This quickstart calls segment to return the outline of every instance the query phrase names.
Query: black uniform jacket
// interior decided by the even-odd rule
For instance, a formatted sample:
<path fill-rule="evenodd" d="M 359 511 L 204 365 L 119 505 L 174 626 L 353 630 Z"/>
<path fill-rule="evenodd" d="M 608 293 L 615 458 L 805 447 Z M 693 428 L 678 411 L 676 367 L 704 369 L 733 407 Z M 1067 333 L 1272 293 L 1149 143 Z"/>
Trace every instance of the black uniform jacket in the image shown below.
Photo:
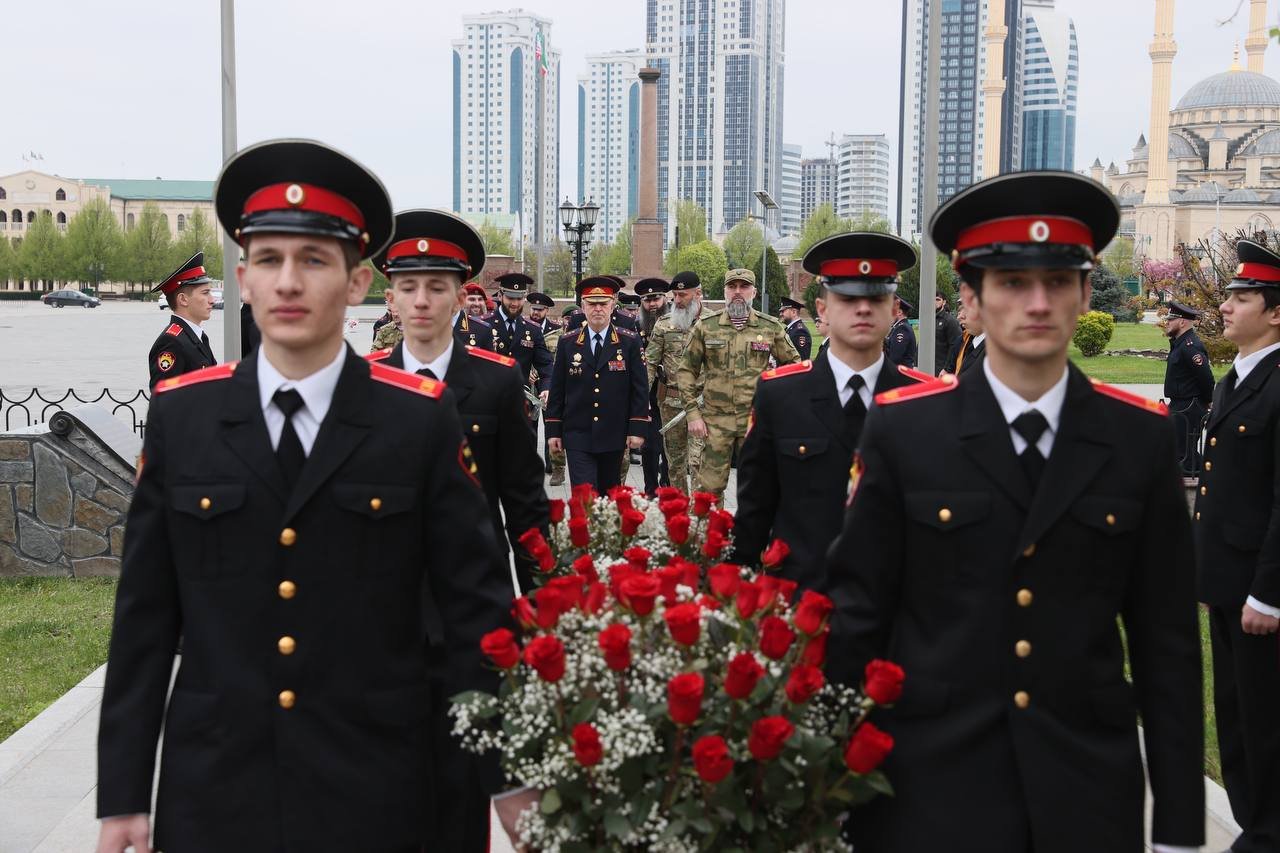
<path fill-rule="evenodd" d="M 808 329 L 802 320 L 797 320 L 786 327 L 785 331 L 799 355 L 801 360 L 810 360 L 812 351 L 812 339 Z"/>
<path fill-rule="evenodd" d="M 957 320 L 949 311 L 943 310 L 936 313 L 935 328 L 935 363 L 934 376 L 944 369 L 950 372 L 963 341 L 963 333 Z"/>
<path fill-rule="evenodd" d="M 1239 611 L 1249 594 L 1267 605 L 1280 606 L 1280 423 L 1280 349 L 1265 355 L 1229 396 L 1222 381 L 1215 387 L 1209 420 L 1194 524 L 1201 602 Z"/>
<path fill-rule="evenodd" d="M 984 371 L 975 370 L 959 381 L 924 383 L 871 410 L 863 431 L 851 505 L 828 559 L 828 590 L 837 607 L 828 648 L 831 678 L 857 684 L 867 659 L 887 656 L 906 670 L 905 692 L 893 710 L 872 714 L 897 740 L 885 767 L 896 793 L 853 813 L 858 851 L 973 850 L 1050 853 L 1135 853 L 1143 849 L 1143 772 L 1135 723 L 1142 714 L 1154 801 L 1153 840 L 1158 844 L 1199 846 L 1204 830 L 1202 683 L 1190 526 L 1167 420 L 1115 389 L 1097 388 L 1072 365 L 1058 430 L 1034 498 Z M 1127 682 L 1118 615 L 1123 624 L 1134 682 Z"/>
<path fill-rule="evenodd" d="M 191 376 L 152 400 L 139 479 L 128 517 L 99 732 L 98 814 L 104 816 L 150 812 L 155 747 L 163 721 L 164 737 L 155 825 L 156 848 L 182 851 L 371 849 L 415 849 L 428 838 L 424 806 L 431 767 L 428 743 L 429 675 L 437 675 L 445 692 L 496 688 L 496 678 L 480 657 L 479 638 L 508 621 L 513 588 L 500 557 L 452 400 L 439 384 L 366 361 L 348 350 L 332 402 L 294 490 L 286 491 L 260 405 L 256 357 Z M 171 697 L 166 704 L 175 646 L 183 635 L 183 654 Z"/>
<path fill-rule="evenodd" d="M 180 319 L 174 318 L 152 345 L 149 355 L 150 387 L 154 389 L 155 385 L 164 379 L 216 365 L 217 361 L 210 346 L 206 345 L 190 326 Z"/>
<path fill-rule="evenodd" d="M 1188 330 L 1172 342 L 1166 365 L 1166 372 L 1163 392 L 1165 397 L 1171 400 L 1195 399 L 1203 406 L 1208 406 L 1212 399 L 1214 384 L 1212 369 L 1206 348 L 1194 330 Z"/>
<path fill-rule="evenodd" d="M 894 364 L 914 368 L 918 358 L 918 348 L 915 334 L 908 320 L 904 319 L 894 323 L 885 339 L 885 346 L 889 361 Z"/>
<path fill-rule="evenodd" d="M 457 404 L 463 434 L 471 447 L 499 542 L 508 540 L 517 554 L 525 554 L 523 547 L 518 545 L 518 537 L 533 527 L 546 531 L 548 523 L 548 506 L 544 486 L 544 466 L 538 452 L 535 433 L 527 416 L 523 384 L 513 359 L 474 347 L 456 346 L 444 379 Z M 387 365 L 403 369 L 404 361 L 402 342 L 383 356 Z M 378 361 L 380 353 L 366 357 Z"/>
<path fill-rule="evenodd" d="M 559 340 L 551 377 L 551 386 L 545 418 L 547 438 L 562 438 L 566 449 L 600 453 L 625 449 L 627 436 L 646 436 L 649 419 L 647 372 L 637 333 L 610 325 L 606 332 L 598 355 L 591 354 L 590 327 L 583 326 L 574 334 L 566 332 Z"/>
<path fill-rule="evenodd" d="M 473 346 L 488 350 L 495 350 L 492 326 L 480 319 L 468 316 L 465 312 L 459 312 L 454 322 L 455 339 L 465 346 Z"/>
<path fill-rule="evenodd" d="M 756 387 L 751 425 L 739 455 L 734 562 L 755 566 L 772 538 L 781 538 L 792 550 L 778 572 L 807 588 L 818 588 L 825 570 L 824 560 L 828 545 L 840 530 L 849 482 L 849 470 L 862 428 L 861 418 L 850 428 L 843 411 L 826 350 L 810 363 L 803 362 L 764 372 Z M 915 384 L 885 359 L 874 390 L 877 394 L 897 387 Z"/>
<path fill-rule="evenodd" d="M 537 369 L 537 391 L 548 390 L 551 371 L 552 354 L 546 345 L 544 336 L 538 324 L 522 315 L 516 318 L 514 338 L 508 328 L 505 315 L 499 309 L 484 315 L 481 319 L 491 325 L 494 342 L 494 350 L 500 354 L 515 358 L 520 367 L 524 384 L 528 385 L 531 369 Z"/>

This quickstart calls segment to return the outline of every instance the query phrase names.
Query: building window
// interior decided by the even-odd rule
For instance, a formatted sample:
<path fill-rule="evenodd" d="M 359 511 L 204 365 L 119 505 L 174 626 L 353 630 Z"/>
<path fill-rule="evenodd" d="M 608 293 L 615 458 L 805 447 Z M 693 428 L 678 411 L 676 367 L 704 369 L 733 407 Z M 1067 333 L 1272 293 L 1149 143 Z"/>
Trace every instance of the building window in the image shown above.
<path fill-rule="evenodd" d="M 2 210 L 0 210 L 0 230 L 7 229 L 7 214 Z"/>
<path fill-rule="evenodd" d="M 167 214 L 161 213 L 160 216 L 161 221 L 166 230 L 169 228 L 169 222 Z"/>
<path fill-rule="evenodd" d="M 0 200 L 3 200 L 7 198 L 7 196 L 6 192 L 3 187 L 0 187 Z"/>
<path fill-rule="evenodd" d="M 23 219 L 22 212 L 18 209 L 14 209 L 11 215 L 12 221 L 16 224 L 22 223 Z"/>
<path fill-rule="evenodd" d="M 65 230 L 67 223 L 66 213 L 61 211 L 56 214 L 56 222 L 60 230 Z"/>
<path fill-rule="evenodd" d="M 55 201 L 66 201 L 66 194 L 64 189 L 58 188 L 55 194 Z"/>
<path fill-rule="evenodd" d="M 134 226 L 134 214 L 130 213 L 126 217 L 126 230 L 131 230 Z"/>
<path fill-rule="evenodd" d="M 186 220 L 185 215 L 178 213 L 176 223 L 177 231 L 181 232 L 185 230 Z"/>

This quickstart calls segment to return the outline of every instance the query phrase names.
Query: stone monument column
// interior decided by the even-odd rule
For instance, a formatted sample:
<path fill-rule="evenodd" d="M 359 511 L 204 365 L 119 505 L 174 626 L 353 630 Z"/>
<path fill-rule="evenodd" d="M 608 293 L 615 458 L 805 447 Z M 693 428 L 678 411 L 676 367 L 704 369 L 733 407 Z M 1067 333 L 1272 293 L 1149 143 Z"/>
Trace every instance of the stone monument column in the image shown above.
<path fill-rule="evenodd" d="M 638 212 L 632 227 L 632 277 L 661 277 L 663 269 L 663 231 L 657 209 L 657 153 L 658 149 L 657 126 L 657 82 L 662 74 L 658 69 L 646 67 L 640 70 L 641 90 Z"/>

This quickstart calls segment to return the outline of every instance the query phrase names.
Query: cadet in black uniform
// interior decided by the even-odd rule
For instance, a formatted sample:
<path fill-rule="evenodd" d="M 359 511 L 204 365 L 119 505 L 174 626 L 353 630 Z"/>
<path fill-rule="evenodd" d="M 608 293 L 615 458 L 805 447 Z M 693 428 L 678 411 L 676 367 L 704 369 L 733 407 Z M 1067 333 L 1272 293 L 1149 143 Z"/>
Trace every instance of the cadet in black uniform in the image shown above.
<path fill-rule="evenodd" d="M 884 340 L 885 349 L 890 361 L 896 365 L 912 368 L 916 367 L 918 357 L 917 340 L 908 318 L 914 307 L 910 302 L 897 295 L 894 307 L 894 322 Z"/>
<path fill-rule="evenodd" d="M 1269 853 L 1280 849 L 1280 643 L 1276 643 L 1280 612 L 1280 464 L 1276 454 L 1280 441 L 1280 255 L 1252 241 L 1240 240 L 1236 247 L 1241 266 L 1227 287 L 1228 297 L 1221 307 L 1225 336 L 1240 349 L 1232 368 L 1214 390 L 1194 525 L 1201 601 L 1208 605 L 1214 676 L 1214 700 L 1223 778 L 1234 818 L 1243 830 L 1230 849 L 1236 853 Z"/>
<path fill-rule="evenodd" d="M 751 426 L 739 455 L 734 562 L 755 566 L 772 538 L 782 538 L 792 550 L 778 571 L 807 589 L 821 587 L 827 547 L 838 531 L 846 499 L 850 465 L 873 395 L 913 383 L 885 358 L 883 341 L 892 321 L 892 302 L 899 272 L 915 265 L 916 251 L 901 238 L 879 233 L 850 233 L 830 237 L 814 245 L 804 258 L 804 267 L 823 286 L 816 307 L 827 324 L 830 345 L 811 362 L 803 361 L 764 372 L 756 387 Z M 870 259 L 867 272 L 861 272 L 859 259 Z"/>
<path fill-rule="evenodd" d="M 541 292 L 533 292 L 528 295 L 527 300 L 529 307 L 529 319 L 538 325 L 544 336 L 558 327 L 558 323 L 550 319 L 549 312 L 555 305 L 554 299 L 545 293 Z"/>
<path fill-rule="evenodd" d="M 966 311 L 980 313 L 988 338 L 984 363 L 960 380 L 950 376 L 883 394 L 868 415 L 851 478 L 851 506 L 828 558 L 828 581 L 835 604 L 828 668 L 832 679 L 857 683 L 867 660 L 883 657 L 898 662 L 908 675 L 900 702 L 872 718 L 896 738 L 885 768 L 895 793 L 851 812 L 854 846 L 861 853 L 980 849 L 986 853 L 1137 853 L 1143 850 L 1144 775 L 1136 721 L 1141 714 L 1153 802 L 1152 841 L 1157 851 L 1194 850 L 1204 839 L 1202 687 L 1191 533 L 1165 406 L 1089 380 L 1067 360 L 1078 316 L 1090 304 L 1087 272 L 1117 230 L 1119 209 L 1112 195 L 1095 181 L 1067 172 L 1023 172 L 986 180 L 958 193 L 939 209 L 930 225 L 932 240 L 959 268 Z M 1117 616 L 1127 637 L 1130 681 Z"/>
<path fill-rule="evenodd" d="M 1184 474 L 1190 476 L 1200 471 L 1200 454 L 1197 446 L 1204 418 L 1212 399 L 1214 380 L 1207 350 L 1193 328 L 1202 312 L 1171 299 L 1164 333 L 1170 338 L 1170 352 L 1166 365 L 1166 372 L 1163 392 L 1169 403 L 1170 414 L 1176 435 L 1176 454 Z"/>
<path fill-rule="evenodd" d="M 163 379 L 218 364 L 208 338 L 200 326 L 210 318 L 212 311 L 211 281 L 203 266 L 203 252 L 198 252 L 181 267 L 153 288 L 152 292 L 160 292 L 168 302 L 174 319 L 153 343 L 148 358 L 151 389 Z"/>
<path fill-rule="evenodd" d="M 489 525 L 476 523 L 488 511 L 452 399 L 442 383 L 365 361 L 343 343 L 344 312 L 367 294 L 373 271 L 359 261 L 384 246 L 393 229 L 389 196 L 373 173 L 331 148 L 306 140 L 280 140 L 247 147 L 227 162 L 213 191 L 219 220 L 246 251 L 238 273 L 264 339 L 252 358 L 160 382 L 155 392 L 125 538 L 98 737 L 98 815 L 103 818 L 99 853 L 147 848 L 157 740 L 164 725 L 153 848 L 168 850 L 419 850 L 434 841 L 428 796 L 431 778 L 440 772 L 428 749 L 432 690 L 439 700 L 466 689 L 495 690 L 498 679 L 481 658 L 479 639 L 507 621 L 513 591 Z M 184 652 L 169 696 L 175 644 L 181 632 Z"/>
<path fill-rule="evenodd" d="M 530 371 L 537 370 L 536 387 L 545 407 L 551 369 L 552 354 L 546 346 L 541 327 L 522 315 L 524 303 L 533 279 L 521 273 L 508 273 L 496 278 L 500 288 L 500 305 L 481 318 L 492 326 L 496 352 L 516 359 L 520 366 L 524 383 L 530 386 Z"/>
<path fill-rule="evenodd" d="M 786 332 L 802 361 L 810 360 L 812 351 L 812 340 L 807 327 L 801 318 L 801 312 L 803 304 L 788 297 L 782 297 L 778 316 L 785 326 Z"/>
<path fill-rule="evenodd" d="M 586 324 L 575 333 L 566 332 L 558 342 L 545 421 L 551 452 L 565 451 L 571 485 L 589 483 L 602 493 L 620 482 L 620 455 L 627 449 L 641 449 L 650 419 L 644 358 L 637 333 L 610 323 L 612 305 L 618 289 L 616 281 L 603 275 L 585 279 L 577 285 L 577 294 L 588 312 Z"/>
<path fill-rule="evenodd" d="M 949 311 L 946 299 L 941 293 L 935 296 L 936 321 L 935 340 L 935 355 L 934 376 L 938 375 L 945 370 L 950 371 L 963 344 L 963 337 L 959 322 Z"/>

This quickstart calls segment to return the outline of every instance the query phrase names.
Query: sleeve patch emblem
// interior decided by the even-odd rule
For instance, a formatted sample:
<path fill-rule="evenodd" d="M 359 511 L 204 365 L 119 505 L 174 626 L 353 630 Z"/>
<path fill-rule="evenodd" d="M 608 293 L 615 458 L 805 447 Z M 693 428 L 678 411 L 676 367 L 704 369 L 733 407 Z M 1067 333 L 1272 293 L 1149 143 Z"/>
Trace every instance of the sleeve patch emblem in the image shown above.
<path fill-rule="evenodd" d="M 468 443 L 463 439 L 459 447 L 458 456 L 459 465 L 464 472 L 478 488 L 482 488 L 481 484 L 478 478 L 478 470 Z"/>
<path fill-rule="evenodd" d="M 1193 362 L 1198 366 L 1204 365 L 1204 359 L 1203 355 L 1199 353 L 1195 353 L 1192 358 Z"/>
<path fill-rule="evenodd" d="M 176 359 L 173 353 L 166 351 L 159 354 L 157 358 L 157 366 L 160 371 L 167 372 L 173 368 L 176 362 Z"/>

